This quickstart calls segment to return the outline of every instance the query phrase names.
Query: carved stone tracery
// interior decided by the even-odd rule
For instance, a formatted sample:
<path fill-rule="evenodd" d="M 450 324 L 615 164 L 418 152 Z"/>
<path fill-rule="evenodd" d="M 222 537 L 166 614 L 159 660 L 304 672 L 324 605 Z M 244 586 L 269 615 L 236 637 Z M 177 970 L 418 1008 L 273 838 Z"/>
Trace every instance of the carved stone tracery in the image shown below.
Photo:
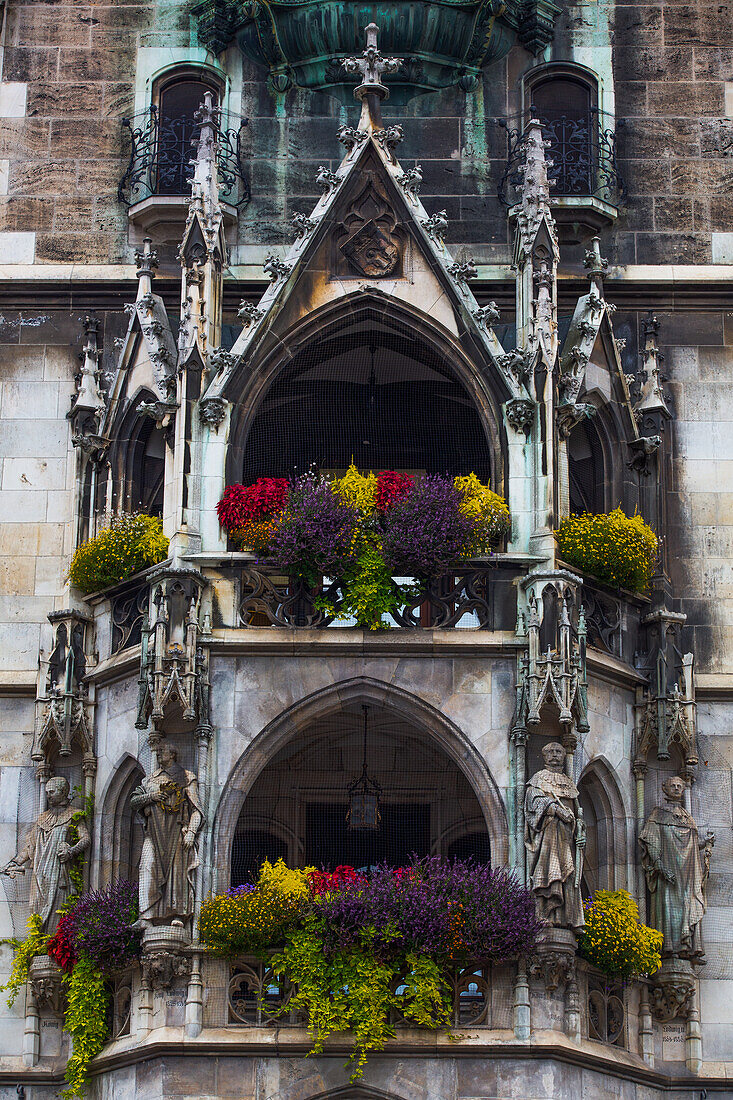
<path fill-rule="evenodd" d="M 406 234 L 400 225 L 382 184 L 373 172 L 366 171 L 364 185 L 349 206 L 342 220 L 334 229 L 334 266 L 337 274 L 350 276 L 359 275 L 374 279 L 400 275 Z"/>

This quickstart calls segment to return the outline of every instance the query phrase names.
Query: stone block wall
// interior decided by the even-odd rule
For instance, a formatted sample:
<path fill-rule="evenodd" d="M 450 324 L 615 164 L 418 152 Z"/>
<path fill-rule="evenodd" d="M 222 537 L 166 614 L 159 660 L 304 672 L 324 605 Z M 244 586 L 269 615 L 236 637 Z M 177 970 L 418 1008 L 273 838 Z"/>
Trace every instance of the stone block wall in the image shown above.
<path fill-rule="evenodd" d="M 455 88 L 415 98 L 402 112 L 386 111 L 385 119 L 404 123 L 407 137 L 399 152 L 406 168 L 419 161 L 424 171 L 423 193 L 431 210 L 446 209 L 451 223 L 450 243 L 469 246 L 479 262 L 507 262 L 510 257 L 505 217 L 496 194 L 504 169 L 507 139 L 497 119 L 515 119 L 522 109 L 521 78 L 545 60 L 572 61 L 593 68 L 601 79 L 604 110 L 615 109 L 618 123 L 618 156 L 629 194 L 616 227 L 604 239 L 605 252 L 616 264 L 733 263 L 730 151 L 733 143 L 733 90 L 728 10 L 704 0 L 684 5 L 589 3 L 575 0 L 558 17 L 555 41 L 543 58 L 535 59 L 520 46 L 486 69 L 482 85 L 469 95 Z M 4 234 L 4 263 L 116 263 L 130 258 L 126 215 L 115 194 L 127 160 L 119 120 L 132 113 L 144 78 L 140 50 L 157 50 L 163 65 L 167 48 L 173 61 L 189 50 L 198 58 L 196 31 L 185 0 L 155 0 L 126 4 L 60 2 L 7 4 L 0 110 L 0 232 Z M 313 179 L 320 163 L 334 166 L 341 153 L 334 134 L 338 123 L 356 120 L 356 105 L 346 110 L 331 96 L 294 89 L 276 97 L 267 90 L 265 70 L 243 59 L 234 45 L 217 60 L 243 94 L 231 107 L 249 120 L 244 143 L 253 198 L 240 217 L 239 244 L 256 249 L 290 241 L 287 225 L 293 211 L 309 211 L 318 196 Z"/>

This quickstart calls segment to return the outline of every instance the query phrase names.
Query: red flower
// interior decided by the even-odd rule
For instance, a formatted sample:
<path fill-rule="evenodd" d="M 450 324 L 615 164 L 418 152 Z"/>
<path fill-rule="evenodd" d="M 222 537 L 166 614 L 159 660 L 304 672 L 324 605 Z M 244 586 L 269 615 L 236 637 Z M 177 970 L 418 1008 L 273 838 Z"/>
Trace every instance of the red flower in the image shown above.
<path fill-rule="evenodd" d="M 317 896 L 338 891 L 347 885 L 362 883 L 367 881 L 365 877 L 349 865 L 340 865 L 332 872 L 327 872 L 315 870 L 310 873 L 310 884 L 312 892 Z"/>
<path fill-rule="evenodd" d="M 377 510 L 384 513 L 398 500 L 410 494 L 414 484 L 414 478 L 409 475 L 400 474 L 393 471 L 385 471 L 377 475 L 377 484 L 375 499 Z"/>
<path fill-rule="evenodd" d="M 71 940 L 72 922 L 71 914 L 60 917 L 55 935 L 49 941 L 47 947 L 47 953 L 59 966 L 66 973 L 70 973 L 73 969 L 76 959 Z"/>
<path fill-rule="evenodd" d="M 217 505 L 217 512 L 221 525 L 230 532 L 241 528 L 251 521 L 264 519 L 282 510 L 288 495 L 288 481 L 284 478 L 259 478 L 254 484 L 247 486 L 237 484 L 227 487 L 223 496 Z"/>

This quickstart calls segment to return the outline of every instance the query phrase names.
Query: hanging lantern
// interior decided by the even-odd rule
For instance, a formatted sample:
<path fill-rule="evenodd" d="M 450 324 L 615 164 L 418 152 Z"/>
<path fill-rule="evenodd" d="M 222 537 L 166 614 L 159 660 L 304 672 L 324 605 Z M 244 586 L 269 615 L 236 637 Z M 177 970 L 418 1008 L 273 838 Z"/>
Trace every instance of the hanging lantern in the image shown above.
<path fill-rule="evenodd" d="M 348 828 L 354 830 L 368 830 L 375 831 L 379 830 L 381 824 L 380 797 L 382 789 L 377 781 L 369 777 L 367 769 L 367 720 L 368 708 L 365 704 L 362 709 L 364 718 L 363 743 L 363 765 L 361 775 L 348 786 L 349 802 L 349 807 L 346 818 Z"/>

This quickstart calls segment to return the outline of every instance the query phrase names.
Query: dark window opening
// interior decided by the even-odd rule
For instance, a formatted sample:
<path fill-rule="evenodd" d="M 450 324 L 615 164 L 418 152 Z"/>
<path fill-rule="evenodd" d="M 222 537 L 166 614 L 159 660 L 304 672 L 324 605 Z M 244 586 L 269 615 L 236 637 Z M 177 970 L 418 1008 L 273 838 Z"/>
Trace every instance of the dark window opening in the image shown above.
<path fill-rule="evenodd" d="M 432 739 L 386 709 L 369 707 L 366 757 L 369 777 L 381 786 L 380 806 L 381 820 L 378 831 L 349 829 L 347 822 L 348 787 L 363 767 L 363 716 L 360 705 L 322 719 L 312 731 L 305 730 L 280 750 L 262 771 L 246 796 L 232 843 L 231 885 L 254 881 L 264 859 L 283 858 L 290 867 L 314 866 L 329 869 L 345 864 L 364 869 L 383 863 L 396 867 L 406 865 L 414 854 L 419 858 L 433 854 L 475 859 L 490 864 L 490 839 L 476 794 L 463 772 Z"/>
<path fill-rule="evenodd" d="M 605 494 L 603 461 L 601 448 L 594 431 L 581 424 L 572 431 L 568 441 L 568 459 L 570 490 L 570 511 L 574 514 L 588 512 L 597 514 L 605 511 Z"/>
<path fill-rule="evenodd" d="M 146 419 L 130 446 L 129 467 L 129 481 L 127 489 L 128 503 L 130 510 L 143 512 L 150 515 L 162 516 L 165 466 L 165 440 L 163 430 L 157 428 L 152 420 Z"/>
<path fill-rule="evenodd" d="M 193 157 L 192 142 L 197 128 L 194 116 L 202 102 L 207 91 L 213 92 L 214 102 L 218 102 L 218 92 L 212 85 L 203 81 L 183 78 L 164 85 L 159 92 L 157 144 L 155 163 L 155 193 L 164 196 L 184 196 L 190 193 L 190 183 L 193 173 Z"/>
<path fill-rule="evenodd" d="M 346 470 L 352 460 L 360 469 L 378 471 L 388 469 L 411 473 L 468 474 L 473 472 L 485 482 L 491 479 L 491 456 L 486 431 L 471 397 L 439 352 L 416 338 L 362 325 L 308 344 L 277 377 L 257 411 L 237 462 L 245 485 L 262 476 L 296 476 L 312 468 L 329 473 Z"/>
<path fill-rule="evenodd" d="M 543 124 L 544 135 L 550 144 L 546 154 L 553 163 L 547 175 L 556 182 L 551 194 L 555 196 L 589 195 L 595 191 L 596 164 L 595 148 L 598 123 L 589 85 L 579 80 L 566 76 L 551 76 L 536 83 L 531 89 L 531 114 Z"/>

